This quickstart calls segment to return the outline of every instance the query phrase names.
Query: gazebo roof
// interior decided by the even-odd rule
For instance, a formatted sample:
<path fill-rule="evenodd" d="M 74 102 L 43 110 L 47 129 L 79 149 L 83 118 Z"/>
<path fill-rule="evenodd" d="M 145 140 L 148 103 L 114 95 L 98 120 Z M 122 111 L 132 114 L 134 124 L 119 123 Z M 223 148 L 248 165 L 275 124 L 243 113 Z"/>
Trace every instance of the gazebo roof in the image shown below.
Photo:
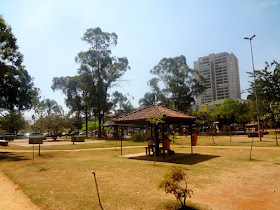
<path fill-rule="evenodd" d="M 151 116 L 153 116 L 157 115 L 162 116 L 164 121 L 169 124 L 176 123 L 192 123 L 195 121 L 196 117 L 191 116 L 179 111 L 169 108 L 163 106 L 158 104 L 155 104 L 135 111 L 117 118 L 118 119 L 114 119 L 114 122 L 118 124 L 127 124 L 129 123 L 134 124 L 132 123 L 138 124 L 143 123 L 147 123 L 147 119 Z"/>

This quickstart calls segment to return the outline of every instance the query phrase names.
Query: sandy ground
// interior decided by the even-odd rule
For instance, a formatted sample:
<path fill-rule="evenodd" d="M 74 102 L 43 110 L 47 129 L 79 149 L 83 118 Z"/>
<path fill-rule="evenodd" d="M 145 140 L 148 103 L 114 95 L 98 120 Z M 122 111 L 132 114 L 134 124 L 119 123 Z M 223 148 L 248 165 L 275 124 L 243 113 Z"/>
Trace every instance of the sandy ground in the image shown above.
<path fill-rule="evenodd" d="M 0 205 L 0 209 L 3 210 L 35 210 L 39 209 L 35 204 L 31 202 L 29 198 L 24 194 L 20 188 L 9 179 L 0 171 L 0 190 L 1 194 Z"/>

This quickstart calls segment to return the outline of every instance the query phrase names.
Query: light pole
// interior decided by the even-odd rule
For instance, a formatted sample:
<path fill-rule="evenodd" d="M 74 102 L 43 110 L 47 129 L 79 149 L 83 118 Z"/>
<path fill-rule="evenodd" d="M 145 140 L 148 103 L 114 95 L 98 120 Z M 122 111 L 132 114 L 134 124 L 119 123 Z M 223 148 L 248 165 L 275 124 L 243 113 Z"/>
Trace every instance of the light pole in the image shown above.
<path fill-rule="evenodd" d="M 262 141 L 261 137 L 260 124 L 259 120 L 259 116 L 258 111 L 259 113 L 258 106 L 258 100 L 256 86 L 255 72 L 254 63 L 253 55 L 252 44 L 251 42 L 252 40 L 256 35 L 251 36 L 250 38 L 248 37 L 244 37 L 244 39 L 246 39 L 250 41 L 251 54 L 252 60 L 253 71 L 254 85 L 255 92 L 256 104 L 257 113 L 258 129 L 258 133 L 260 140 L 261 141 Z"/>

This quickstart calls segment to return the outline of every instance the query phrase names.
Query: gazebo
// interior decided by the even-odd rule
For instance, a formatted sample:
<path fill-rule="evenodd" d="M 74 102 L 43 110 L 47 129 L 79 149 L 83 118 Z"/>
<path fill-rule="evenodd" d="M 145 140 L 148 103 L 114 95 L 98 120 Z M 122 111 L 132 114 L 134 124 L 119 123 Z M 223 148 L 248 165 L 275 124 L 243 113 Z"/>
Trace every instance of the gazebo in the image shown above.
<path fill-rule="evenodd" d="M 189 125 L 191 129 L 193 123 L 196 119 L 196 117 L 191 116 L 179 111 L 169 108 L 163 106 L 159 104 L 155 104 L 141 109 L 139 109 L 130 113 L 114 119 L 114 122 L 118 124 L 148 124 L 152 124 L 147 120 L 151 117 L 156 116 L 161 116 L 161 117 L 164 122 L 163 124 L 168 124 L 166 125 L 175 124 L 180 124 Z M 153 132 L 155 139 L 155 150 L 157 155 L 159 155 L 159 140 L 158 125 L 154 123 L 154 132 Z M 163 143 L 163 148 L 164 150 L 164 141 L 162 141 Z M 165 153 L 163 150 L 163 155 Z"/>

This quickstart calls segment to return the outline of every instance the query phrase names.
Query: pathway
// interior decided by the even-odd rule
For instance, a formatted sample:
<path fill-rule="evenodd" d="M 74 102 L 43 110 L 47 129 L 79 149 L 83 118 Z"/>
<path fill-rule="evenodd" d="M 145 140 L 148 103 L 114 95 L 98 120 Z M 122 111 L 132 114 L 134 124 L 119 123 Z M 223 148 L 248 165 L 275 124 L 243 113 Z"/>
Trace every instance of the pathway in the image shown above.
<path fill-rule="evenodd" d="M 38 210 L 39 208 L 33 203 L 31 201 L 22 191 L 19 187 L 19 186 L 15 184 L 9 179 L 4 175 L 2 171 L 0 171 L 0 190 L 1 194 L 0 203 L 0 209 L 11 210 Z"/>

